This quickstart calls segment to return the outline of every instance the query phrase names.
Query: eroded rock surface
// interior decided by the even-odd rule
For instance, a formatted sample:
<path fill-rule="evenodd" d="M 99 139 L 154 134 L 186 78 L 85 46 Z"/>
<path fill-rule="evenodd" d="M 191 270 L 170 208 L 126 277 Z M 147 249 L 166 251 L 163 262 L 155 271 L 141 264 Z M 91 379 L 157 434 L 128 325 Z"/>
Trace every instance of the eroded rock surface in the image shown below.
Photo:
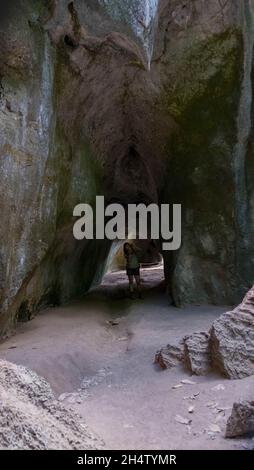
<path fill-rule="evenodd" d="M 156 353 L 154 363 L 159 365 L 162 369 L 169 369 L 176 366 L 184 360 L 184 344 L 182 343 L 177 344 L 179 345 L 168 345 L 160 350 Z"/>
<path fill-rule="evenodd" d="M 55 398 L 49 384 L 42 378 L 32 371 L 22 366 L 18 366 L 8 362 L 0 360 L 0 449 L 20 449 L 25 450 L 34 449 L 38 450 L 51 449 L 63 450 L 72 449 L 85 449 L 90 450 L 97 449 L 102 447 L 102 442 L 90 432 L 85 424 L 79 416 L 63 407 Z"/>
<path fill-rule="evenodd" d="M 221 316 L 213 323 L 210 334 L 211 353 L 213 368 L 227 377 L 231 379 L 239 379 L 254 374 L 254 287 L 247 294 L 242 303 L 234 310 L 226 313 Z"/>
<path fill-rule="evenodd" d="M 157 364 L 163 369 L 169 369 L 182 363 L 187 370 L 196 375 L 203 375 L 209 372 L 211 367 L 210 361 L 209 344 L 209 335 L 204 332 L 198 332 L 185 336 L 177 345 L 168 345 L 157 352 L 155 356 L 155 364 Z"/>
<path fill-rule="evenodd" d="M 235 437 L 245 435 L 250 433 L 254 433 L 254 401 L 243 401 L 236 403 L 234 403 L 233 407 L 232 412 L 227 422 L 226 433 L 226 437 Z"/>
<path fill-rule="evenodd" d="M 0 39 L 0 152 L 1 182 L 0 271 L 1 335 L 6 334 L 17 320 L 26 320 L 43 306 L 63 303 L 82 294 L 102 277 L 110 244 L 103 241 L 76 241 L 73 237 L 73 207 L 80 202 L 94 204 L 95 195 L 105 195 L 107 201 L 126 203 L 154 202 L 183 203 L 183 243 L 178 253 L 165 253 L 165 273 L 174 301 L 178 306 L 186 302 L 236 304 L 252 281 L 253 235 L 253 215 L 246 201 L 252 201 L 254 172 L 250 126 L 252 91 L 250 69 L 253 13 L 249 2 L 188 0 L 85 1 L 81 0 L 39 1 L 25 0 L 1 6 Z M 247 122 L 246 135 L 241 132 L 243 122 Z M 240 222 L 244 212 L 244 227 Z M 242 200 L 241 207 L 234 202 Z"/>
<path fill-rule="evenodd" d="M 211 367 L 210 355 L 209 344 L 209 335 L 205 332 L 197 332 L 184 338 L 184 360 L 186 368 L 196 375 L 205 375 L 210 371 Z"/>
<path fill-rule="evenodd" d="M 163 360 L 165 354 L 166 359 L 168 353 L 170 358 L 171 351 L 175 350 L 176 346 L 169 345 L 161 350 L 161 360 L 156 360 L 163 368 L 169 368 L 176 365 L 180 362 L 184 362 L 186 368 L 196 375 L 205 375 L 211 370 L 218 372 L 230 379 L 240 379 L 254 374 L 254 286 L 247 294 L 241 304 L 232 311 L 222 314 L 213 324 L 209 332 L 196 332 L 182 339 L 184 346 L 183 356 L 177 356 L 175 361 L 171 361 Z"/>

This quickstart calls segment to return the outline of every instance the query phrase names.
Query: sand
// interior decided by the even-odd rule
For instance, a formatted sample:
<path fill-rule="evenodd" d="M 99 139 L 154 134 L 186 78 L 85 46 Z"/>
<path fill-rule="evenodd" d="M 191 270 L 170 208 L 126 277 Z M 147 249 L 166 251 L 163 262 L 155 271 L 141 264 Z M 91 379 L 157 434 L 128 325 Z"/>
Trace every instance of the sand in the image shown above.
<path fill-rule="evenodd" d="M 224 439 L 226 420 L 230 413 L 233 402 L 250 395 L 254 385 L 254 377 L 232 381 L 213 374 L 205 377 L 190 377 L 180 366 L 174 369 L 163 371 L 152 363 L 157 349 L 191 332 L 207 330 L 215 318 L 231 307 L 200 306 L 194 305 L 179 309 L 170 305 L 167 295 L 160 289 L 159 284 L 163 277 L 162 268 L 143 271 L 145 291 L 144 300 L 131 300 L 126 296 L 127 290 L 126 278 L 123 272 L 107 275 L 102 285 L 85 298 L 70 305 L 45 310 L 30 322 L 19 325 L 16 334 L 0 345 L 0 358 L 29 367 L 48 380 L 60 401 L 85 418 L 89 427 L 104 440 L 106 449 L 240 449 L 248 447 L 250 439 Z M 194 384 L 181 384 L 184 379 L 192 380 Z M 182 385 L 174 389 L 174 385 Z M 219 385 L 219 390 L 213 389 Z"/>

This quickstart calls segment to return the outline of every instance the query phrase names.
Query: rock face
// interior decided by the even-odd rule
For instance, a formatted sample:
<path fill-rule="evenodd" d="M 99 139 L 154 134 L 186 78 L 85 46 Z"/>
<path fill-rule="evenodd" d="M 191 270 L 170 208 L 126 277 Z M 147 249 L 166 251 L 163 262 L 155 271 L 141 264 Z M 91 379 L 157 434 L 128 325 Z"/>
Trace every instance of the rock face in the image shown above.
<path fill-rule="evenodd" d="M 8 362 L 0 361 L 0 408 L 1 412 L 0 429 L 0 449 L 11 449 L 34 450 L 55 449 L 59 450 L 84 449 L 91 450 L 101 448 L 102 444 L 87 428 L 80 418 L 71 411 L 67 410 L 57 402 L 49 385 L 46 381 L 30 370 L 22 366 L 18 366 Z"/>
<path fill-rule="evenodd" d="M 156 361 L 163 368 L 169 368 L 183 362 L 186 368 L 194 374 L 199 375 L 205 375 L 211 370 L 218 372 L 226 377 L 230 379 L 240 379 L 254 374 L 254 286 L 247 294 L 241 304 L 233 311 L 222 314 L 213 324 L 209 332 L 198 332 L 185 337 L 177 346 L 173 346 L 169 345 L 156 354 Z M 183 352 L 172 357 L 176 360 L 171 360 L 172 352 L 177 351 L 182 348 L 183 343 Z"/>
<path fill-rule="evenodd" d="M 178 345 L 168 345 L 160 350 L 156 353 L 154 363 L 159 365 L 162 369 L 169 369 L 176 366 L 180 363 L 184 361 L 184 347 L 183 343 L 179 343 Z"/>
<path fill-rule="evenodd" d="M 239 379 L 254 374 L 254 287 L 248 293 L 241 304 L 235 310 L 226 313 L 221 316 L 213 323 L 210 335 L 211 353 L 213 368 L 217 370 L 230 379 Z"/>
<path fill-rule="evenodd" d="M 184 360 L 186 368 L 194 374 L 197 375 L 205 375 L 210 371 L 211 367 L 211 363 L 209 345 L 209 334 L 203 332 L 198 333 L 194 333 L 184 338 Z"/>
<path fill-rule="evenodd" d="M 163 369 L 169 369 L 178 365 L 181 364 L 190 372 L 196 375 L 204 375 L 210 371 L 211 367 L 209 345 L 209 335 L 203 331 L 199 333 L 194 333 L 185 337 L 176 345 L 168 345 L 160 350 L 156 353 L 154 363 L 159 365 Z"/>
<path fill-rule="evenodd" d="M 163 41 L 156 44 L 154 60 L 158 60 L 158 66 L 166 86 L 163 90 L 164 104 L 179 126 L 179 132 L 174 134 L 170 142 L 171 159 L 169 164 L 171 175 L 167 177 L 168 183 L 165 197 L 169 200 L 177 200 L 183 204 L 183 227 L 182 246 L 178 253 L 166 254 L 167 261 L 166 266 L 167 275 L 171 278 L 171 292 L 176 304 L 180 306 L 185 302 L 211 303 L 232 304 L 238 303 L 251 284 L 250 267 L 245 269 L 245 277 L 239 276 L 239 264 L 243 263 L 243 256 L 236 259 L 236 241 L 239 235 L 236 230 L 235 221 L 235 193 L 242 192 L 242 188 L 236 186 L 232 168 L 234 151 L 236 143 L 236 123 L 242 86 L 242 71 L 236 66 L 243 61 L 242 37 L 244 20 L 243 7 L 245 2 L 195 1 L 162 1 L 161 6 L 167 14 L 159 16 L 159 28 L 166 24 Z M 248 175 L 248 199 L 252 198 L 251 182 Z M 249 212 L 247 224 L 249 228 L 254 225 Z"/>
<path fill-rule="evenodd" d="M 253 180 L 254 172 L 251 124 L 252 92 L 251 80 L 253 12 L 249 2 L 215 1 L 206 3 L 201 0 L 149 0 L 39 1 L 25 0 L 0 7 L 0 165 L 1 169 L 0 200 L 1 219 L 0 234 L 0 334 L 4 335 L 17 320 L 25 320 L 45 305 L 62 303 L 85 292 L 93 284 L 99 281 L 104 270 L 110 244 L 104 241 L 75 241 L 72 234 L 74 206 L 81 202 L 94 204 L 95 195 L 105 195 L 106 201 L 145 203 L 156 202 L 183 203 L 183 243 L 178 253 L 165 253 L 165 274 L 175 303 L 206 302 L 235 304 L 251 284 L 253 249 Z"/>
<path fill-rule="evenodd" d="M 226 433 L 226 437 L 235 437 L 244 435 L 250 433 L 254 433 L 254 401 L 243 401 L 238 403 L 234 403 L 231 415 L 227 422 Z"/>

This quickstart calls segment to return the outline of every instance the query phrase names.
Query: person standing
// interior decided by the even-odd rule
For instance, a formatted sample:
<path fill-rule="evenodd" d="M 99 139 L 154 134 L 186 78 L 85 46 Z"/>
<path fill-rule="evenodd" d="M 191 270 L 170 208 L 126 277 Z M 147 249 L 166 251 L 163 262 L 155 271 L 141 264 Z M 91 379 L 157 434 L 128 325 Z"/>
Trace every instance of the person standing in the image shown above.
<path fill-rule="evenodd" d="M 136 251 L 132 245 L 130 243 L 126 242 L 123 247 L 125 259 L 126 259 L 126 272 L 128 277 L 130 294 L 131 298 L 134 298 L 134 280 L 135 278 L 139 298 L 142 298 L 141 280 L 140 277 L 140 265 Z"/>

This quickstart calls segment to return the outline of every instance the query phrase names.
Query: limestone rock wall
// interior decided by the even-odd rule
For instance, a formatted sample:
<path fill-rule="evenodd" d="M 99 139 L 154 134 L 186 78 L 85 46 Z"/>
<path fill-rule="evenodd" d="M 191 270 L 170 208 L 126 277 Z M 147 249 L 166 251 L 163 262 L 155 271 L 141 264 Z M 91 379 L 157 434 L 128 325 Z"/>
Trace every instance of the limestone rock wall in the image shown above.
<path fill-rule="evenodd" d="M 98 191 L 97 184 L 99 177 L 87 143 L 80 139 L 73 152 L 72 142 L 68 141 L 58 118 L 57 109 L 60 92 L 58 88 L 59 81 L 57 76 L 59 65 L 59 56 L 43 26 L 50 12 L 47 8 L 43 8 L 43 2 L 38 2 L 36 8 L 33 2 L 26 1 L 22 5 L 17 1 L 3 18 L 1 25 L 1 47 L 0 51 L 1 71 L 0 143 L 1 147 L 1 249 L 0 253 L 1 305 L 1 322 L 4 334 L 16 317 L 25 321 L 41 305 L 67 300 L 71 294 L 78 294 L 81 287 L 82 293 L 94 277 L 94 266 L 86 253 L 87 273 L 84 279 L 81 262 L 84 245 L 76 246 L 72 236 L 71 227 L 73 206 L 81 200 L 92 201 Z"/>
<path fill-rule="evenodd" d="M 5 333 L 17 319 L 27 319 L 42 306 L 63 302 L 83 293 L 103 272 L 110 244 L 97 242 L 75 242 L 72 235 L 72 208 L 79 202 L 94 203 L 95 195 L 104 194 L 107 201 L 132 202 L 166 202 L 183 203 L 183 243 L 178 253 L 165 253 L 165 273 L 174 300 L 177 305 L 188 302 L 232 303 L 238 301 L 252 283 L 253 188 L 252 130 L 249 115 L 252 103 L 251 72 L 252 11 L 249 2 L 191 1 L 172 0 L 123 2 L 87 0 L 35 2 L 26 0 L 1 7 L 0 42 L 0 143 L 1 187 L 0 266 L 1 334 Z M 246 121 L 247 135 L 240 132 Z M 241 222 L 242 212 L 245 220 L 244 228 Z"/>
<path fill-rule="evenodd" d="M 253 234 L 253 224 L 250 203 L 253 197 L 253 190 L 247 168 L 251 159 L 252 133 L 247 124 L 251 110 L 247 105 L 239 118 L 240 101 L 243 91 L 252 102 L 252 87 L 247 90 L 244 75 L 251 72 L 246 69 L 246 50 L 249 46 L 244 39 L 246 21 L 248 21 L 248 41 L 251 41 L 253 14 L 252 8 L 245 12 L 244 6 L 250 2 L 226 2 L 212 1 L 204 2 L 203 1 L 161 2 L 159 26 L 165 33 L 157 38 L 154 56 L 154 66 L 158 71 L 163 83 L 163 89 L 160 97 L 162 104 L 174 118 L 180 129 L 171 139 L 169 146 L 170 153 L 164 198 L 182 203 L 183 211 L 183 240 L 180 252 L 172 255 L 167 254 L 168 273 L 173 297 L 177 305 L 194 302 L 209 302 L 225 304 L 233 304 L 238 302 L 252 285 L 252 278 L 250 265 L 253 259 L 253 250 L 249 243 L 244 252 L 243 245 L 239 248 L 239 242 L 243 237 L 247 243 L 247 236 L 239 233 L 237 200 L 243 197 L 244 188 L 247 184 L 245 221 L 249 232 Z M 234 163 L 238 155 L 247 176 L 248 182 L 238 178 L 241 168 Z M 245 140 L 239 145 L 239 128 L 245 128 Z"/>

